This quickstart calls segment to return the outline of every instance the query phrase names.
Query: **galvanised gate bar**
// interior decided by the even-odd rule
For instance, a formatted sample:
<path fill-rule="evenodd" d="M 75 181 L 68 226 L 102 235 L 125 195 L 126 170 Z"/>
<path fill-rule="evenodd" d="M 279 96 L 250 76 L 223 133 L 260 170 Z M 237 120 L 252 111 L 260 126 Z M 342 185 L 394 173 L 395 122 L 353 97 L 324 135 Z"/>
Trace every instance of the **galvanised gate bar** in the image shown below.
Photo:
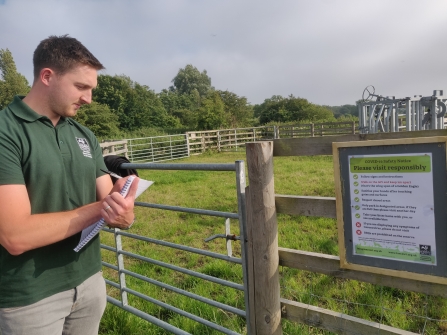
<path fill-rule="evenodd" d="M 119 283 L 107 280 L 107 284 L 119 289 L 121 300 L 108 296 L 107 301 L 174 334 L 189 334 L 184 331 L 169 324 L 128 304 L 128 294 L 134 295 L 142 299 L 200 323 L 225 334 L 239 334 L 231 330 L 153 298 L 126 287 L 126 276 L 130 276 L 173 292 L 183 295 L 229 312 L 247 318 L 247 333 L 250 334 L 250 326 L 248 321 L 249 309 L 247 286 L 247 265 L 245 195 L 245 165 L 243 161 L 237 161 L 233 164 L 188 164 L 126 163 L 121 165 L 122 169 L 180 170 L 211 171 L 229 171 L 235 173 L 238 208 L 238 213 L 233 213 L 193 208 L 189 208 L 140 202 L 135 202 L 136 206 L 218 217 L 226 218 L 226 236 L 213 236 L 208 239 L 223 237 L 227 238 L 227 255 L 217 253 L 155 239 L 126 232 L 119 229 L 103 229 L 115 235 L 115 248 L 102 244 L 101 248 L 117 253 L 117 266 L 103 262 L 103 266 L 119 272 Z M 243 280 L 242 284 L 232 282 L 173 265 L 123 250 L 121 236 L 167 247 L 173 248 L 242 265 Z M 242 310 L 195 294 L 124 269 L 124 257 L 128 257 L 156 265 L 239 290 L 244 292 L 245 306 L 246 310 Z M 231 257 L 231 240 L 239 240 L 241 244 L 241 258 Z M 229 235 L 229 219 L 237 219 L 239 222 L 240 236 Z"/>

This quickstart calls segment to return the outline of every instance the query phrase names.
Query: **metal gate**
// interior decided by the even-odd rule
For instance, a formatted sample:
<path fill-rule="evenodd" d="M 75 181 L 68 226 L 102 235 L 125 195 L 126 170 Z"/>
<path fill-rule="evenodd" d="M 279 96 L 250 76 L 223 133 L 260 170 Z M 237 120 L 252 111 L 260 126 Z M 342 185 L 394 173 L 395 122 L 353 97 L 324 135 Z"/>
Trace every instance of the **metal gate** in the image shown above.
<path fill-rule="evenodd" d="M 102 248 L 116 253 L 118 266 L 104 262 L 102 265 L 118 272 L 119 283 L 106 279 L 106 283 L 120 291 L 120 300 L 107 296 L 108 302 L 156 325 L 174 334 L 188 334 L 188 333 L 165 322 L 130 305 L 128 301 L 128 294 L 134 295 L 142 299 L 200 323 L 225 334 L 239 334 L 227 328 L 163 302 L 131 289 L 126 286 L 126 276 L 130 276 L 165 289 L 191 298 L 240 316 L 245 317 L 247 325 L 247 333 L 250 334 L 249 310 L 247 282 L 247 247 L 245 201 L 245 192 L 246 182 L 244 161 L 237 161 L 233 164 L 190 164 L 126 163 L 121 165 L 122 169 L 180 170 L 211 171 L 229 171 L 235 173 L 238 209 L 238 213 L 234 213 L 149 203 L 135 202 L 136 206 L 225 218 L 226 224 L 226 234 L 213 235 L 207 239 L 209 240 L 219 237 L 227 238 L 227 255 L 217 253 L 125 232 L 119 229 L 104 229 L 104 231 L 115 234 L 115 247 L 101 244 Z M 146 257 L 123 249 L 121 236 L 163 246 L 169 248 L 173 248 L 242 265 L 243 283 L 236 283 L 211 276 Z M 128 270 L 124 266 L 124 257 L 128 257 L 153 264 L 209 281 L 243 291 L 246 310 L 242 310 L 158 281 Z M 229 231 L 229 219 L 235 219 L 239 221 L 240 237 L 232 236 Z M 231 253 L 231 240 L 238 240 L 241 244 L 241 258 L 233 257 Z"/>

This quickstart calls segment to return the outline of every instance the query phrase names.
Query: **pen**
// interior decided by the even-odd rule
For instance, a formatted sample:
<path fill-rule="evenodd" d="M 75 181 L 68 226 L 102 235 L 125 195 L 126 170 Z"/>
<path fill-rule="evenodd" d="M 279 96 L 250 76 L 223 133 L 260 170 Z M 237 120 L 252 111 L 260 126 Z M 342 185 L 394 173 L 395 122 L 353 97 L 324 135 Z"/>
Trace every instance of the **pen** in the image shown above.
<path fill-rule="evenodd" d="M 103 172 L 109 174 L 109 175 L 118 179 L 124 178 L 115 173 L 110 171 L 105 171 L 107 170 L 99 169 Z"/>

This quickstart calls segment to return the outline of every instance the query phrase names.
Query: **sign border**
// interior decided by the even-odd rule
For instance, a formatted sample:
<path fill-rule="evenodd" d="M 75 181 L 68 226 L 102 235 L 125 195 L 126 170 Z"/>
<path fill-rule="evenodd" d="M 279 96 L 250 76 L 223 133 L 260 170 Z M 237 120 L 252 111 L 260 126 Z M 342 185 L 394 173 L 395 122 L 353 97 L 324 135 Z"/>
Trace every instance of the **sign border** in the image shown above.
<path fill-rule="evenodd" d="M 407 138 L 388 140 L 353 141 L 351 142 L 332 142 L 335 187 L 336 199 L 336 210 L 339 250 L 340 264 L 340 268 L 367 272 L 423 281 L 441 284 L 447 284 L 447 277 L 423 274 L 418 272 L 413 272 L 366 265 L 358 264 L 352 262 L 348 262 L 346 253 L 347 251 L 345 237 L 344 209 L 343 199 L 340 157 L 340 149 L 345 148 L 404 145 L 435 143 L 441 143 L 445 145 L 446 151 L 446 170 L 447 168 L 447 136 L 435 136 L 433 137 Z"/>

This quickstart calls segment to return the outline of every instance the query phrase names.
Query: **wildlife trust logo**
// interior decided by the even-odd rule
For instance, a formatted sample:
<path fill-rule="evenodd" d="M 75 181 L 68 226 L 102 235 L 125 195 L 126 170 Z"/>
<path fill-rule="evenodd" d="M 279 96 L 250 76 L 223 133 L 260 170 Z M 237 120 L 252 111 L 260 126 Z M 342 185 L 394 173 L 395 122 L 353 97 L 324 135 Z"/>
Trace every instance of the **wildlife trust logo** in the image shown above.
<path fill-rule="evenodd" d="M 431 255 L 431 246 L 429 245 L 419 245 L 420 253 L 420 255 Z"/>
<path fill-rule="evenodd" d="M 78 138 L 76 137 L 77 142 L 79 146 L 82 151 L 84 156 L 87 157 L 92 158 L 91 152 L 90 149 L 88 142 L 85 138 Z"/>

